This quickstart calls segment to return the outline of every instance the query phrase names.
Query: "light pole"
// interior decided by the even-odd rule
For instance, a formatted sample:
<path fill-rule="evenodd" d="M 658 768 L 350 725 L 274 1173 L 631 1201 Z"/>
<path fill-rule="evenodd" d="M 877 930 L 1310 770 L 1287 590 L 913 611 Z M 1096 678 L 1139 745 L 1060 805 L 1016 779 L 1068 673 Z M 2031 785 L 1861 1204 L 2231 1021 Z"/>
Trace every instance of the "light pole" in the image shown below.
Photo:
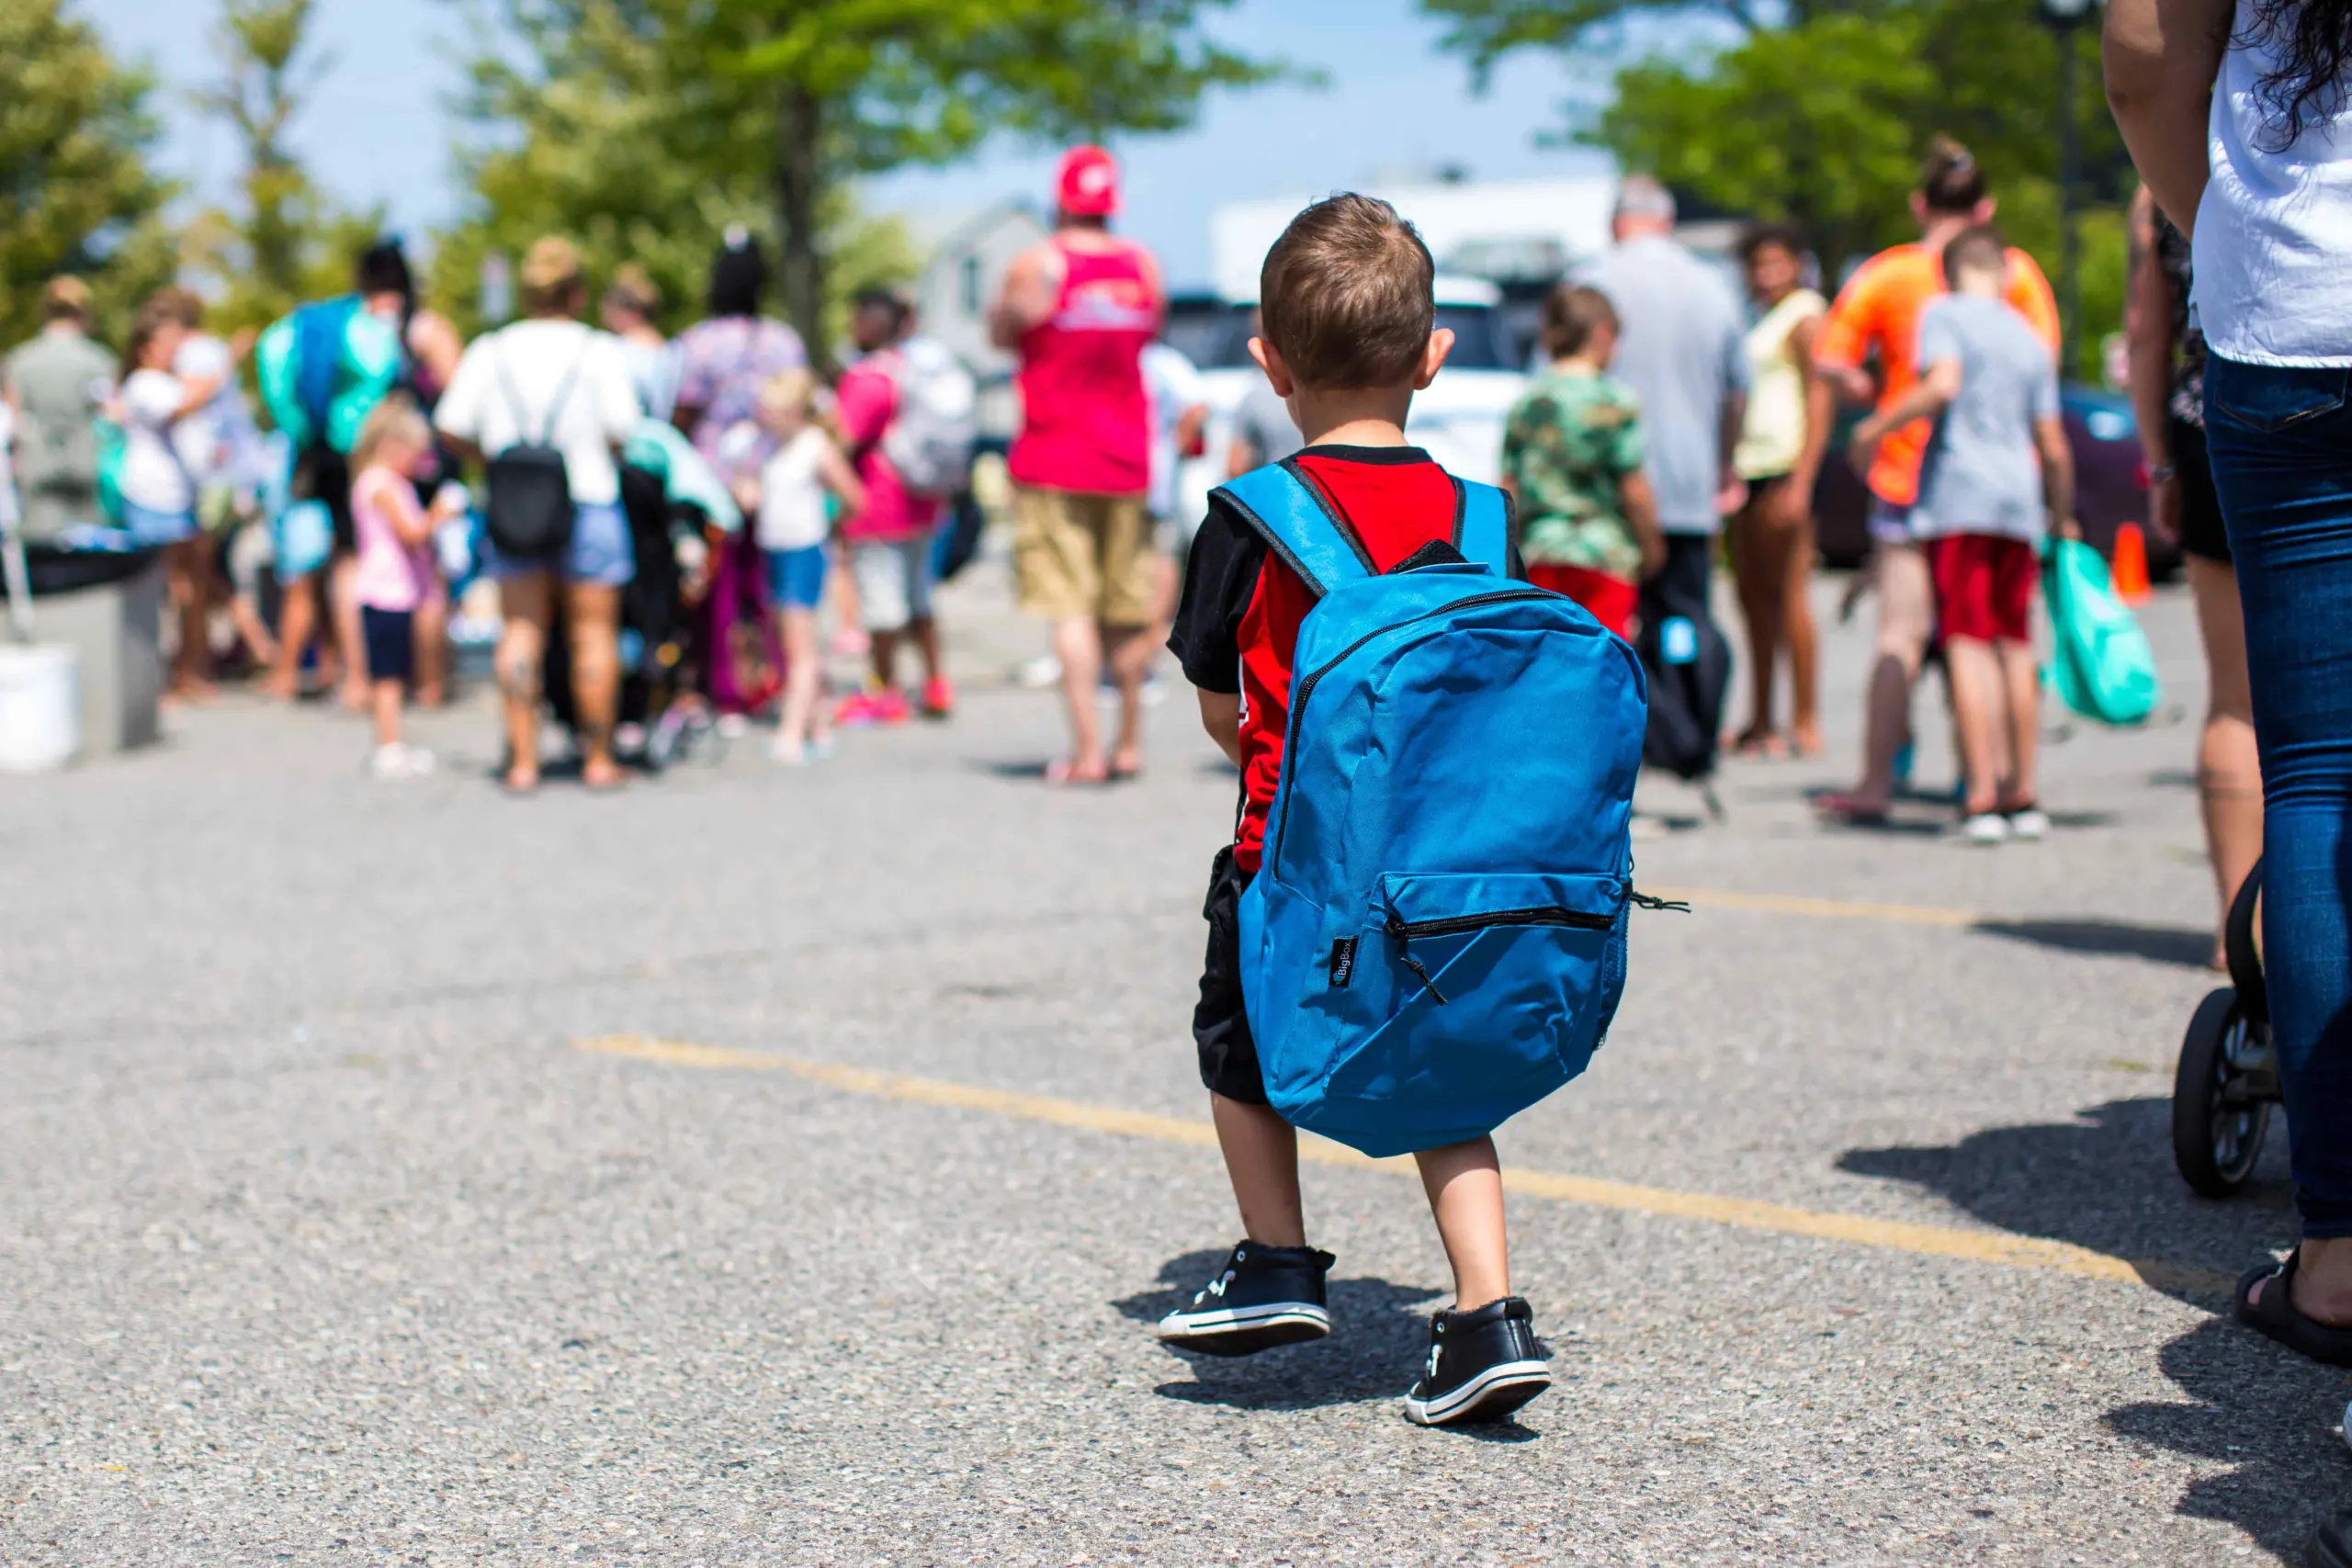
<path fill-rule="evenodd" d="M 2063 337 L 2071 353 L 2079 323 L 2079 264 L 2075 213 L 2082 152 L 2077 101 L 2080 51 L 2075 42 L 2075 33 L 2091 20 L 2098 0 L 2037 0 L 2039 18 L 2054 35 L 2059 55 L 2057 96 L 2060 123 L 2060 213 L 2061 233 L 2059 302 Z"/>

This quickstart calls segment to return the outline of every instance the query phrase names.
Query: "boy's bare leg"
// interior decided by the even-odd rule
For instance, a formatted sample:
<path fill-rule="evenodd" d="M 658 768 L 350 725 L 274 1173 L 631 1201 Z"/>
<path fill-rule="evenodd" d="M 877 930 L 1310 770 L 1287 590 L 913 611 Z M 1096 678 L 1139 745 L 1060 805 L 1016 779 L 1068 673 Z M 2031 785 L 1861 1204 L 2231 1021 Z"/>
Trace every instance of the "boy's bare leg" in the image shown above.
<path fill-rule="evenodd" d="M 1498 1157 L 1491 1137 L 1484 1137 L 1417 1154 L 1415 1157 L 1455 1280 L 1455 1311 L 1472 1311 L 1510 1295 L 1507 1236 Z"/>
<path fill-rule="evenodd" d="M 1996 645 L 2008 722 L 2008 771 L 1999 796 L 2003 810 L 2013 810 L 2038 804 L 2038 721 L 2040 671 L 2034 649 L 2029 643 L 2004 641 Z"/>
<path fill-rule="evenodd" d="M 1249 1104 L 1211 1092 L 1213 1117 L 1246 1237 L 1267 1247 L 1295 1247 L 1306 1246 L 1295 1130 L 1268 1106 Z"/>
<path fill-rule="evenodd" d="M 1994 645 L 1973 638 L 1947 637 L 1945 655 L 1965 781 L 1965 810 L 1973 816 L 1994 812 L 2002 805 L 2003 671 Z"/>

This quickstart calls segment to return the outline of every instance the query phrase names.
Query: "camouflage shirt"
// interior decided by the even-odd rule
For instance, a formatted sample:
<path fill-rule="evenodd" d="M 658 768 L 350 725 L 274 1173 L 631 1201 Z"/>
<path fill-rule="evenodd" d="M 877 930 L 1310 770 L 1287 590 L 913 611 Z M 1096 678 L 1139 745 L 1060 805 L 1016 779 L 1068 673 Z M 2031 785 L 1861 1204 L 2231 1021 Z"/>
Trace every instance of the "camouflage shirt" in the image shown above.
<path fill-rule="evenodd" d="M 1642 553 L 1621 502 L 1620 481 L 1643 467 L 1644 445 L 1637 397 L 1629 388 L 1604 374 L 1553 371 L 1536 381 L 1511 409 L 1505 425 L 1502 469 L 1516 490 L 1521 556 L 1531 564 L 1573 565 L 1632 581 L 1639 576 Z"/>

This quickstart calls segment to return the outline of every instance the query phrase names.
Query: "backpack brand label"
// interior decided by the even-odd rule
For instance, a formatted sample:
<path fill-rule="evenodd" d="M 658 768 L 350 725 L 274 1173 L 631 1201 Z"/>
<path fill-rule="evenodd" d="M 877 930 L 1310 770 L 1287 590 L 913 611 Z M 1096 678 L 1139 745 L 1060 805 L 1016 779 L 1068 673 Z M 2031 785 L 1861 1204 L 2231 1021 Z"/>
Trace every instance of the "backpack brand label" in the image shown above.
<path fill-rule="evenodd" d="M 1347 937 L 1334 942 L 1329 959 L 1329 977 L 1333 988 L 1346 988 L 1350 983 L 1357 956 L 1358 938 Z"/>

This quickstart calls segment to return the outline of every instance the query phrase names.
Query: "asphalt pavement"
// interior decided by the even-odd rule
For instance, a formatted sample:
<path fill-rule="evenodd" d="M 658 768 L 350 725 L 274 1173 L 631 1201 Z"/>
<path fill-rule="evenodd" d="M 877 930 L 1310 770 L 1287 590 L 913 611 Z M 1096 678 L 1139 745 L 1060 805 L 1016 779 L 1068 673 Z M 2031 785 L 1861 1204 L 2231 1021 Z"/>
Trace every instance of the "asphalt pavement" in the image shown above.
<path fill-rule="evenodd" d="M 1153 714 L 1149 775 L 1113 791 L 1050 792 L 1037 775 L 1060 737 L 1055 703 L 1000 678 L 1038 645 L 988 567 L 945 596 L 967 702 L 954 723 L 847 737 L 833 762 L 786 772 L 754 741 L 605 798 L 558 781 L 528 802 L 499 794 L 487 697 L 417 723 L 446 765 L 422 784 L 370 783 L 360 720 L 234 698 L 171 717 L 160 750 L 0 788 L 0 1555 L 7 1565 L 517 1562 L 769 1564 L 2089 1564 L 2294 1561 L 2312 1521 L 2352 1491 L 2339 1419 L 2352 1380 L 2291 1358 L 2225 1320 L 2226 1280 L 2293 1235 L 2281 1132 L 2245 1198 L 2196 1200 L 2170 1168 L 2166 1102 L 2181 1028 L 2207 988 L 2212 912 L 2190 773 L 2201 682 L 2186 597 L 2165 592 L 2145 611 L 2170 685 L 2167 714 L 2143 731 L 2052 726 L 2046 844 L 1964 849 L 1924 801 L 1884 833 L 1824 831 L 1804 802 L 1852 758 L 1866 626 L 1829 632 L 1831 761 L 1731 766 L 1718 823 L 1680 786 L 1645 788 L 1670 831 L 1638 846 L 1640 882 L 1694 908 L 1637 919 L 1627 1002 L 1590 1073 L 1503 1131 L 1516 1269 L 1559 1379 L 1515 1424 L 1473 1432 L 1416 1429 L 1399 1413 L 1447 1273 L 1415 1183 L 1322 1145 L 1307 1177 L 1313 1237 L 1337 1254 L 1332 1339 L 1234 1363 L 1169 1353 L 1148 1328 L 1237 1238 L 1187 1037 L 1208 859 L 1232 820 L 1234 784 L 1178 692 Z M 1920 778 L 1949 781 L 1938 698 L 1925 695 Z"/>

